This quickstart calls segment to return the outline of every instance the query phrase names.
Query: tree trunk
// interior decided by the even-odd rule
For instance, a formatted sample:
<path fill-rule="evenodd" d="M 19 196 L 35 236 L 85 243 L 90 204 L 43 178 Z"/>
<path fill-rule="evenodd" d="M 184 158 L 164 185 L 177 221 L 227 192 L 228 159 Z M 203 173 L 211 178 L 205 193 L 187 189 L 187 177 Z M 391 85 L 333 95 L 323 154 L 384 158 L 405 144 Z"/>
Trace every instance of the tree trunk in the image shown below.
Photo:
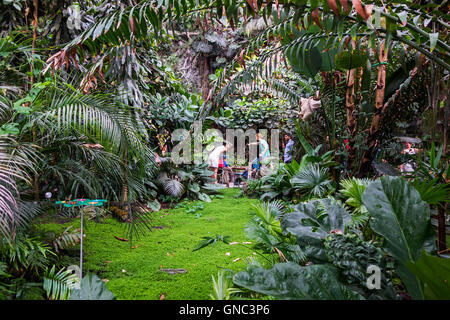
<path fill-rule="evenodd" d="M 122 192 L 122 196 L 121 200 L 124 204 L 125 203 L 128 201 L 128 185 L 129 184 L 125 183 L 124 182 Z"/>
<path fill-rule="evenodd" d="M 202 58 L 202 71 L 201 90 L 202 96 L 204 100 L 207 100 L 209 93 L 210 88 L 209 81 L 210 70 L 209 69 L 208 58 L 207 54 L 204 54 Z"/>
<path fill-rule="evenodd" d="M 33 29 L 32 48 L 32 56 L 34 55 L 35 51 L 35 47 L 37 35 L 38 17 L 38 0 L 33 0 L 34 13 L 33 24 Z M 31 86 L 34 82 L 34 65 L 33 63 L 34 59 L 32 59 L 31 64 L 31 77 L 30 82 L 31 80 Z"/>
<path fill-rule="evenodd" d="M 387 105 L 383 106 L 385 92 L 386 68 L 387 64 L 388 48 L 384 48 L 385 44 L 385 40 L 384 39 L 380 46 L 380 50 L 378 54 L 379 62 L 377 68 L 377 82 L 375 94 L 375 110 L 369 131 L 369 134 L 366 140 L 366 144 L 368 148 L 364 153 L 361 160 L 358 176 L 362 177 L 370 170 L 370 166 L 374 149 L 377 142 L 378 135 L 382 120 L 387 110 Z"/>
<path fill-rule="evenodd" d="M 34 12 L 33 27 L 32 50 L 32 57 L 33 55 L 34 57 L 37 34 L 38 18 L 38 0 L 33 0 Z M 40 194 L 39 185 L 39 177 L 37 173 L 35 173 L 33 178 L 34 196 L 35 200 L 39 200 L 39 192 Z M 33 86 L 34 82 L 34 59 L 32 59 L 30 69 L 31 73 L 30 80 L 30 88 Z M 36 133 L 36 129 L 33 128 L 32 133 L 33 142 L 35 142 L 37 139 Z"/>
<path fill-rule="evenodd" d="M 357 125 L 356 117 L 355 112 L 356 112 L 355 99 L 355 91 L 356 69 L 352 69 L 347 71 L 347 78 L 346 101 L 346 124 L 347 130 L 350 136 L 348 144 L 349 147 L 348 151 L 347 166 L 347 170 L 351 171 L 353 166 L 354 161 L 356 156 L 356 151 L 354 146 L 355 142 L 355 137 Z M 355 49 L 355 43 L 352 39 L 352 49 Z"/>

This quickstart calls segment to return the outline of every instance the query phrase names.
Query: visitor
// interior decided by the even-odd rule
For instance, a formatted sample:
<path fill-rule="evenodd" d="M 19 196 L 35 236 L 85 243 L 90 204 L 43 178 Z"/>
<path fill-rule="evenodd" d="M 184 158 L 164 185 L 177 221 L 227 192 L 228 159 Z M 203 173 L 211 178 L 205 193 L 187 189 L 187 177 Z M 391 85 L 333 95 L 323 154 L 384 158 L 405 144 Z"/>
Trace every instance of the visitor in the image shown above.
<path fill-rule="evenodd" d="M 414 172 L 415 169 L 414 168 L 415 164 L 411 159 L 407 161 L 407 162 L 400 165 L 400 170 L 402 173 L 406 173 L 408 174 Z M 412 143 L 408 141 L 406 141 L 405 144 L 405 149 L 400 153 L 405 154 L 414 155 L 419 152 L 419 149 L 415 148 L 412 148 Z"/>
<path fill-rule="evenodd" d="M 284 151 L 284 163 L 291 163 L 292 161 L 293 151 L 293 147 L 294 143 L 290 135 L 286 134 L 285 134 L 284 138 L 285 138 L 286 143 Z"/>
<path fill-rule="evenodd" d="M 229 144 L 225 145 L 227 146 L 221 145 L 218 146 L 209 154 L 208 159 L 208 165 L 210 169 L 214 172 L 212 176 L 215 180 L 215 184 L 218 184 L 217 177 L 218 170 L 219 166 L 219 163 L 223 153 L 225 153 L 232 146 Z"/>
<path fill-rule="evenodd" d="M 265 139 L 263 139 L 263 135 L 261 133 L 257 133 L 256 136 L 257 142 L 250 143 L 247 145 L 253 145 L 258 144 L 259 148 L 259 159 L 257 158 L 253 160 L 253 162 L 257 161 L 261 164 L 261 168 L 260 169 L 261 175 L 266 175 L 268 172 L 268 165 L 270 161 L 270 156 L 269 145 Z"/>
<path fill-rule="evenodd" d="M 261 164 L 259 163 L 258 158 L 255 158 L 252 163 L 250 175 L 251 176 L 255 177 L 259 173 L 261 168 Z M 250 171 L 246 170 L 242 173 L 242 177 L 246 179 L 248 179 L 249 173 L 249 172 Z"/>
<path fill-rule="evenodd" d="M 228 175 L 227 187 L 230 187 L 230 183 L 234 185 L 235 178 L 235 175 L 232 169 L 226 161 L 226 156 L 224 153 L 220 162 L 219 160 L 219 168 L 221 168 L 223 170 L 224 174 Z"/>

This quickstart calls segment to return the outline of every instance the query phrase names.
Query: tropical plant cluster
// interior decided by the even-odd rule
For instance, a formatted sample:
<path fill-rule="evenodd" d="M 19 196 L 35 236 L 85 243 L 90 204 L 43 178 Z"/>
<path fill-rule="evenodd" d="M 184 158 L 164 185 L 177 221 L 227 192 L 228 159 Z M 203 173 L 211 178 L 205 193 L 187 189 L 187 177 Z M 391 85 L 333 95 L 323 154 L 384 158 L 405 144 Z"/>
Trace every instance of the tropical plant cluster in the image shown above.
<path fill-rule="evenodd" d="M 60 218 L 86 218 L 99 222 L 108 214 L 119 216 L 131 241 L 150 229 L 150 215 L 165 204 L 193 200 L 210 201 L 217 188 L 206 165 L 175 164 L 169 159 L 173 148 L 172 132 L 176 129 L 192 130 L 192 122 L 202 120 L 208 128 L 279 128 L 295 139 L 293 162 L 277 164 L 271 174 L 247 183 L 242 195 L 261 198 L 246 229 L 248 237 L 255 240 L 258 260 L 251 261 L 248 268 L 229 277 L 219 272 L 211 298 L 222 299 L 257 293 L 259 297 L 285 299 L 440 299 L 449 297 L 446 234 L 450 168 L 448 154 L 450 47 L 448 43 L 448 2 L 404 0 L 393 2 L 351 0 L 328 1 L 258 0 L 154 0 L 132 1 L 2 0 L 0 7 L 0 299 L 114 299 L 98 275 L 88 274 L 76 278 L 67 267 L 84 236 L 81 230 L 66 229 L 62 234 L 39 229 L 36 219 L 52 214 Z M 101 209 L 56 207 L 56 200 L 105 199 L 108 205 Z M 397 144 L 415 140 L 419 151 L 406 154 Z M 226 236 L 207 237 L 198 249 L 210 244 L 230 241 Z M 368 284 L 374 267 L 382 273 L 375 290 Z M 399 173 L 398 164 L 413 163 L 413 171 Z M 183 52 L 163 53 L 174 45 Z M 307 109 L 310 98 L 321 106 Z"/>

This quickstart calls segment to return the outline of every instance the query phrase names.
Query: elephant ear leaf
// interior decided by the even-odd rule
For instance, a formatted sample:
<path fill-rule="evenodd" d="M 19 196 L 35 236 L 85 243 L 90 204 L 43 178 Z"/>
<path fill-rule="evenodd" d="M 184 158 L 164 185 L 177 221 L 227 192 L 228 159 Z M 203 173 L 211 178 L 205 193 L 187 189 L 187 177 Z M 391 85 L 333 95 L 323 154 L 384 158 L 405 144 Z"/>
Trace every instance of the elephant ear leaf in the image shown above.
<path fill-rule="evenodd" d="M 205 202 L 211 202 L 211 198 L 205 193 L 199 192 L 198 195 L 198 199 Z"/>
<path fill-rule="evenodd" d="M 147 205 L 151 210 L 155 212 L 160 210 L 161 209 L 161 205 L 158 200 L 155 199 L 154 201 L 150 202 L 147 203 Z"/>
<path fill-rule="evenodd" d="M 292 300 L 360 300 L 364 298 L 359 294 L 353 291 L 338 281 L 338 270 L 334 267 L 330 265 L 321 265 L 301 266 L 291 262 L 275 264 L 270 270 L 254 266 L 249 266 L 247 271 L 242 271 L 236 274 L 233 278 L 234 283 L 238 285 L 260 293 L 269 295 L 279 299 Z"/>
<path fill-rule="evenodd" d="M 371 226 L 374 231 L 384 237 L 386 248 L 394 258 L 396 262 L 396 270 L 411 296 L 415 299 L 424 299 L 423 285 L 407 267 L 405 262 L 409 260 L 415 262 L 419 259 L 422 251 L 429 240 L 431 227 L 430 220 L 430 210 L 428 204 L 421 199 L 420 195 L 414 187 L 402 178 L 396 177 L 385 176 L 369 184 L 363 195 L 363 203 L 372 217 Z"/>
<path fill-rule="evenodd" d="M 410 271 L 414 273 L 424 284 L 424 290 L 425 298 L 428 299 L 447 300 L 450 296 L 450 259 L 435 257 L 437 256 L 432 256 L 423 251 L 421 258 L 417 262 L 407 261 L 406 264 Z"/>
<path fill-rule="evenodd" d="M 74 289 L 71 293 L 70 300 L 115 300 L 115 296 L 112 292 L 108 290 L 105 284 L 99 277 L 94 274 L 89 273 L 84 277 L 83 277 L 80 283 L 80 289 Z"/>

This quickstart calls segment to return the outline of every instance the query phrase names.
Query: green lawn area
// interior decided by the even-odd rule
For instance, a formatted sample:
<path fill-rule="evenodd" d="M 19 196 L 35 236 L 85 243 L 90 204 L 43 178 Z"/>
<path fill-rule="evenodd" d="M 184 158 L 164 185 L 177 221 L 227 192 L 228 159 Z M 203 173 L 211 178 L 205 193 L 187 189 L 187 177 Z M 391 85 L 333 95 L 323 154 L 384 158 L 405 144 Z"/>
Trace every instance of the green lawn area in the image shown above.
<path fill-rule="evenodd" d="M 226 268 L 239 271 L 246 268 L 245 258 L 253 255 L 252 251 L 240 245 L 228 245 L 220 242 L 197 251 L 192 252 L 203 236 L 229 235 L 231 241 L 247 241 L 243 231 L 251 216 L 251 205 L 258 201 L 244 197 L 235 199 L 234 196 L 238 194 L 239 189 L 225 189 L 221 191 L 222 199 L 214 198 L 211 203 L 201 202 L 205 208 L 199 212 L 202 216 L 196 219 L 195 214 L 186 214 L 186 208 L 163 210 L 152 214 L 152 225 L 164 227 L 160 229 L 155 229 L 133 243 L 133 250 L 128 242 L 119 241 L 114 236 L 123 237 L 124 226 L 114 218 L 108 217 L 101 223 L 88 222 L 84 244 L 84 271 L 92 271 L 104 279 L 108 279 L 106 285 L 113 292 L 117 299 L 158 299 L 163 291 L 167 299 L 209 299 L 209 295 L 212 291 L 212 282 L 211 275 L 217 276 L 219 268 Z M 165 268 L 184 268 L 188 273 L 173 275 L 158 271 L 160 267 Z M 79 227 L 79 218 L 68 224 L 45 224 L 46 228 L 64 229 L 69 224 Z M 237 258 L 241 259 L 233 262 Z"/>

